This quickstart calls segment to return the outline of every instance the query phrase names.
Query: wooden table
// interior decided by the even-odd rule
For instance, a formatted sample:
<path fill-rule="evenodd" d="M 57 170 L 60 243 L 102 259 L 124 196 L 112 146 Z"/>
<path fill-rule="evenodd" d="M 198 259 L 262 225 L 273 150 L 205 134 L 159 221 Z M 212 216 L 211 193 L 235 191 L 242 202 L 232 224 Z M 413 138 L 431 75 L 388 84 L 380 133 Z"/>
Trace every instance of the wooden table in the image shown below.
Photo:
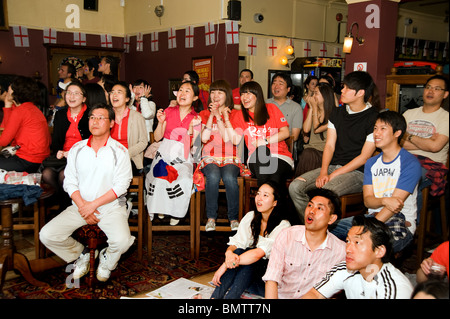
<path fill-rule="evenodd" d="M 13 226 L 12 205 L 22 203 L 22 198 L 13 198 L 1 201 L 0 200 L 1 216 L 1 222 L 2 226 L 1 235 L 3 239 L 3 244 L 0 248 L 0 294 L 2 293 L 3 285 L 7 271 L 15 269 L 19 271 L 26 280 L 31 284 L 37 286 L 48 286 L 48 284 L 35 279 L 32 273 L 32 267 L 26 256 L 17 252 L 14 244 L 13 231 Z M 53 194 L 54 190 L 50 187 L 46 185 L 43 185 L 43 191 L 39 199 L 42 206 L 42 201 Z"/>

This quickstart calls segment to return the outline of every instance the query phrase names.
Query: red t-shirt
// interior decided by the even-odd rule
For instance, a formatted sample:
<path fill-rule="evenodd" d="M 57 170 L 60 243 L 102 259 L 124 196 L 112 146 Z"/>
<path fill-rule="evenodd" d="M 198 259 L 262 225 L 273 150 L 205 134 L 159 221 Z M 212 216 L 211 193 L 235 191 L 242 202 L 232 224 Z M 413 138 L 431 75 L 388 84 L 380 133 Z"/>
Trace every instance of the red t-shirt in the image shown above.
<path fill-rule="evenodd" d="M 11 146 L 20 145 L 21 147 L 17 150 L 16 155 L 22 159 L 34 163 L 40 163 L 50 155 L 50 147 L 51 139 L 48 126 L 47 121 L 42 112 L 31 102 L 26 102 L 16 107 L 8 108 L 4 108 L 4 117 L 3 124 L 5 128 L 0 138 L 0 146 L 7 146 L 11 143 Z"/>
<path fill-rule="evenodd" d="M 129 110 L 127 107 L 124 112 L 124 116 L 119 124 L 116 120 L 114 123 L 114 125 L 111 130 L 111 137 L 119 142 L 125 147 L 128 149 L 127 131 L 128 127 L 129 114 Z"/>
<path fill-rule="evenodd" d="M 259 138 L 267 138 L 279 132 L 279 129 L 288 125 L 287 121 L 283 114 L 276 105 L 269 103 L 266 106 L 269 114 L 269 118 L 265 124 L 258 126 L 250 119 L 249 123 L 243 119 L 242 111 L 237 112 L 230 116 L 230 121 L 233 127 L 238 134 L 244 134 L 245 142 L 249 151 L 250 156 L 256 149 L 252 142 L 253 141 Z M 268 144 L 268 146 L 272 154 L 284 155 L 292 159 L 292 155 L 289 151 L 288 147 L 285 141 L 280 141 L 282 142 Z M 249 115 L 253 118 L 254 114 L 249 111 Z"/>
<path fill-rule="evenodd" d="M 81 110 L 74 120 L 72 117 L 70 108 L 69 108 L 67 113 L 67 117 L 70 123 L 70 125 L 66 133 L 65 142 L 63 147 L 63 151 L 69 151 L 74 144 L 82 140 L 82 138 L 78 128 L 79 121 L 83 116 L 83 115 L 87 108 L 87 107 L 84 103 Z"/>
<path fill-rule="evenodd" d="M 234 105 L 241 105 L 241 103 L 240 88 L 238 87 L 232 90 L 233 101 Z"/>
<path fill-rule="evenodd" d="M 447 273 L 447 278 L 450 278 L 449 275 L 449 241 L 445 241 L 447 242 L 444 242 L 435 249 L 432 254 L 431 257 L 435 262 L 443 266 L 445 266 Z"/>
<path fill-rule="evenodd" d="M 173 107 L 167 107 L 164 112 L 166 116 L 166 126 L 164 134 L 164 138 L 178 141 L 182 141 L 186 135 L 188 131 L 190 123 L 197 114 L 191 107 L 191 112 L 186 115 L 182 121 L 180 118 L 179 104 Z"/>
<path fill-rule="evenodd" d="M 216 118 L 214 116 L 211 130 L 211 134 L 210 138 L 206 144 L 204 144 L 202 152 L 202 156 L 222 157 L 227 157 L 236 156 L 236 146 L 230 141 L 225 143 L 223 140 L 219 130 Z M 200 112 L 200 116 L 202 120 L 202 124 L 206 125 L 207 122 L 210 115 L 210 110 L 204 110 Z M 232 110 L 230 116 L 232 116 L 236 112 L 241 112 L 237 110 Z"/>

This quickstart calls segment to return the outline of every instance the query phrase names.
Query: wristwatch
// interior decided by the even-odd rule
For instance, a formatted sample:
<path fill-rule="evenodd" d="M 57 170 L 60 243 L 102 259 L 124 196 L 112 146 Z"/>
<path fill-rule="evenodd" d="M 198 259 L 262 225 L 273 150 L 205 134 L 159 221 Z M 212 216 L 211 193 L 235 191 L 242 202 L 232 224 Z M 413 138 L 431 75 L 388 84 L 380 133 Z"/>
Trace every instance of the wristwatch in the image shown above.
<path fill-rule="evenodd" d="M 407 140 L 408 138 L 408 140 L 410 143 L 413 136 L 412 134 L 409 134 Z"/>

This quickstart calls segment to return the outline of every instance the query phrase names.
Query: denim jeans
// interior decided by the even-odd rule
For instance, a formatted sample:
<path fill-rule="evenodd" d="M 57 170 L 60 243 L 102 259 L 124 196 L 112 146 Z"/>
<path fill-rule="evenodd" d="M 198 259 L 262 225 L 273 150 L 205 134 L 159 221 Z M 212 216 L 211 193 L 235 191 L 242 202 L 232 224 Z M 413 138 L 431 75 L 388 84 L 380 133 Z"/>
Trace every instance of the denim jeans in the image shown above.
<path fill-rule="evenodd" d="M 225 185 L 228 211 L 228 217 L 230 221 L 239 219 L 239 188 L 237 178 L 240 174 L 240 170 L 237 166 L 230 164 L 220 167 L 214 164 L 207 164 L 202 170 L 206 179 L 205 187 L 206 205 L 206 212 L 207 218 L 211 218 L 216 219 L 217 217 L 218 206 L 219 186 L 220 180 L 222 179 Z"/>
<path fill-rule="evenodd" d="M 239 299 L 243 292 L 246 291 L 262 296 L 265 294 L 264 286 L 264 282 L 262 281 L 262 277 L 265 273 L 267 266 L 268 260 L 261 259 L 254 263 L 249 265 L 240 265 L 239 267 L 232 269 L 227 269 L 220 279 L 221 285 L 216 288 L 210 298 L 217 299 Z M 236 249 L 233 253 L 240 255 L 249 249 Z"/>
<path fill-rule="evenodd" d="M 316 180 L 320 173 L 321 168 L 317 168 L 300 176 L 307 181 L 303 181 L 296 179 L 292 181 L 289 187 L 289 193 L 302 223 L 304 223 L 304 212 L 309 201 L 310 200 L 307 194 L 308 191 L 316 188 Z M 323 188 L 334 191 L 339 196 L 360 192 L 362 192 L 363 179 L 364 175 L 362 171 L 354 170 L 354 171 L 340 175 L 325 184 Z M 338 165 L 330 165 L 328 169 L 328 174 L 342 166 Z"/>
<path fill-rule="evenodd" d="M 344 241 L 346 240 L 347 234 L 352 226 L 353 217 L 354 216 L 342 219 L 341 219 L 331 226 L 329 228 L 330 232 L 340 239 Z M 408 229 L 407 234 L 403 239 L 397 240 L 393 240 L 393 252 L 395 253 L 400 251 L 410 244 L 413 239 L 412 233 Z M 366 217 L 374 217 L 374 216 L 367 214 L 366 213 Z"/>

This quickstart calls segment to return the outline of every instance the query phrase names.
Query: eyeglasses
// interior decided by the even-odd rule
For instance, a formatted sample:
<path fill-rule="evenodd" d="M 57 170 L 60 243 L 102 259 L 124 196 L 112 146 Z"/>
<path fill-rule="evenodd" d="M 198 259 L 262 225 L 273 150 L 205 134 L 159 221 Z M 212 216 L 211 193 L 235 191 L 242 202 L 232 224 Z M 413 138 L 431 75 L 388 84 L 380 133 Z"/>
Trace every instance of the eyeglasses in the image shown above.
<path fill-rule="evenodd" d="M 96 120 L 101 121 L 109 120 L 110 119 L 103 116 L 89 116 L 89 120 L 94 121 Z"/>
<path fill-rule="evenodd" d="M 446 90 L 440 87 L 433 87 L 429 85 L 428 84 L 425 88 L 427 90 L 440 91 L 444 91 Z"/>
<path fill-rule="evenodd" d="M 83 96 L 83 94 L 84 93 L 80 92 L 67 91 L 66 94 L 70 96 L 71 95 L 78 97 Z"/>

